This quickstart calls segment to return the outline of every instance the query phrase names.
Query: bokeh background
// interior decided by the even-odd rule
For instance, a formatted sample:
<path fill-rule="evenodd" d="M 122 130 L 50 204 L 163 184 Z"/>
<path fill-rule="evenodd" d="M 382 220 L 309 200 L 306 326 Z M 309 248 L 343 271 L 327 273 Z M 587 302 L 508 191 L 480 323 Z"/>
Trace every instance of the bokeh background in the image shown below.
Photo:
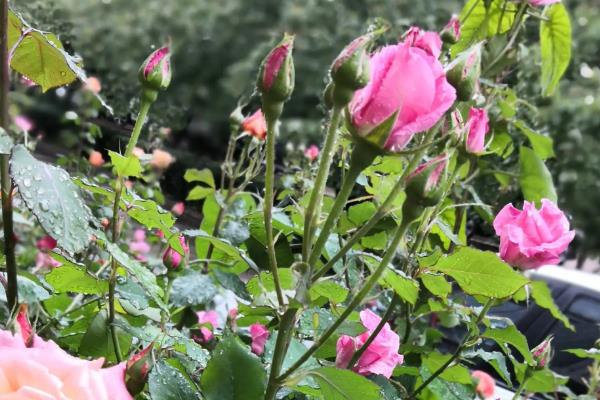
<path fill-rule="evenodd" d="M 146 142 L 158 142 L 176 156 L 177 161 L 161 180 L 162 189 L 169 201 L 184 200 L 188 190 L 181 178 L 186 167 L 207 167 L 217 169 L 229 134 L 228 116 L 240 98 L 251 98 L 258 63 L 283 31 L 295 33 L 296 90 L 284 114 L 283 143 L 298 146 L 321 143 L 323 111 L 320 97 L 327 73 L 326 67 L 345 44 L 372 24 L 385 20 L 392 27 L 386 40 L 394 40 L 412 24 L 439 31 L 453 13 L 461 11 L 463 2 L 459 0 L 181 0 L 14 0 L 12 5 L 40 28 L 58 33 L 68 50 L 81 56 L 88 75 L 98 77 L 102 85 L 101 95 L 114 110 L 113 115 L 101 107 L 91 108 L 79 97 L 77 85 L 65 90 L 14 96 L 16 107 L 34 120 L 37 131 L 60 152 L 113 148 L 122 143 L 137 109 L 137 68 L 150 51 L 168 41 L 172 42 L 174 81 L 153 110 Z M 569 256 L 573 263 L 594 270 L 598 264 L 590 260 L 600 255 L 600 54 L 600 5 L 597 0 L 563 0 L 572 15 L 574 41 L 572 62 L 555 98 L 542 98 L 539 94 L 537 57 L 523 57 L 518 69 L 510 72 L 521 96 L 520 111 L 537 131 L 549 133 L 554 140 L 556 155 L 549 163 L 559 195 L 560 206 L 567 211 L 578 234 Z M 519 200 L 517 190 L 502 188 L 490 184 L 483 188 L 483 200 L 491 202 Z M 537 32 L 533 29 L 525 33 L 535 39 Z"/>

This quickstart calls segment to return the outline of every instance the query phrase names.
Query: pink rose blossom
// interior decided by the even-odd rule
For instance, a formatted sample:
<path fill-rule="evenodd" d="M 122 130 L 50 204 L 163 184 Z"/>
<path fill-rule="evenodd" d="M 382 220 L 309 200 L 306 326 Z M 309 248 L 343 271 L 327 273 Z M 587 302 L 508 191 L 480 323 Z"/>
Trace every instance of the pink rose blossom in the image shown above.
<path fill-rule="evenodd" d="M 468 152 L 477 154 L 483 152 L 485 148 L 485 138 L 489 131 L 489 118 L 486 110 L 482 108 L 477 108 L 471 107 L 467 122 L 468 131 L 466 141 L 466 148 Z"/>
<path fill-rule="evenodd" d="M 105 162 L 105 160 L 104 160 L 101 152 L 97 151 L 93 150 L 95 151 L 90 152 L 88 159 L 90 165 L 96 168 L 102 167 Z"/>
<path fill-rule="evenodd" d="M 146 234 L 145 230 L 141 229 L 135 229 L 133 236 L 133 240 L 129 242 L 129 249 L 131 253 L 135 254 L 137 259 L 141 261 L 147 261 L 147 255 L 151 250 L 151 246 L 146 240 Z"/>
<path fill-rule="evenodd" d="M 175 163 L 175 158 L 168 152 L 164 150 L 159 149 L 155 149 L 152 153 L 152 157 L 150 161 L 150 165 L 156 169 L 160 171 L 166 170 L 174 161 Z"/>
<path fill-rule="evenodd" d="M 319 148 L 315 145 L 310 145 L 305 151 L 304 153 L 307 158 L 311 161 L 313 161 L 319 156 L 320 152 Z"/>
<path fill-rule="evenodd" d="M 14 117 L 14 122 L 17 127 L 23 131 L 30 132 L 34 127 L 33 121 L 27 117 L 23 115 L 18 115 Z"/>
<path fill-rule="evenodd" d="M 36 255 L 35 271 L 60 267 L 62 264 L 49 255 L 48 253 L 39 251 Z"/>
<path fill-rule="evenodd" d="M 265 344 L 269 337 L 270 333 L 268 329 L 263 325 L 259 323 L 254 324 L 250 325 L 249 329 L 252 341 L 251 344 L 251 351 L 257 355 L 261 355 L 264 351 Z"/>
<path fill-rule="evenodd" d="M 243 131 L 247 134 L 259 140 L 265 140 L 267 133 L 267 127 L 265 119 L 261 109 L 258 109 L 257 111 L 243 120 L 241 126 Z"/>
<path fill-rule="evenodd" d="M 477 370 L 472 372 L 471 376 L 477 380 L 476 392 L 484 399 L 492 399 L 494 395 L 495 391 L 495 381 L 490 375 L 485 372 L 480 370 Z"/>
<path fill-rule="evenodd" d="M 500 257 L 509 264 L 524 269 L 530 269 L 549 264 L 555 265 L 559 263 L 561 254 L 568 246 L 575 236 L 575 231 L 569 231 L 569 223 L 563 212 L 550 200 L 542 199 L 542 207 L 538 210 L 533 203 L 525 201 L 522 211 L 517 209 L 510 204 L 506 205 L 497 215 L 493 224 L 496 233 L 500 238 Z"/>
<path fill-rule="evenodd" d="M 562 0 L 529 0 L 529 4 L 532 6 L 537 7 L 548 5 L 549 5 L 560 2 Z"/>
<path fill-rule="evenodd" d="M 90 361 L 79 359 L 68 354 L 52 341 L 45 341 L 38 336 L 34 336 L 32 346 L 27 348 L 21 337 L 12 335 L 9 331 L 0 330 L 0 395 L 1 399 L 75 399 L 98 400 L 133 400 L 132 396 L 128 392 L 125 385 L 125 362 L 110 368 L 101 368 L 104 362 L 102 358 Z"/>
<path fill-rule="evenodd" d="M 400 338 L 390 327 L 388 323 L 385 323 L 384 327 L 362 355 L 356 364 L 353 370 L 362 375 L 377 374 L 389 378 L 397 365 L 403 363 L 403 356 L 398 353 L 400 342 Z M 362 347 L 380 322 L 381 318 L 368 309 L 360 312 L 360 318 L 367 331 L 356 337 L 351 337 L 343 334 L 338 340 L 336 346 L 336 365 L 340 368 L 346 368 L 351 360 L 354 353 Z"/>
<path fill-rule="evenodd" d="M 55 239 L 48 235 L 46 235 L 37 241 L 36 244 L 37 249 L 41 251 L 50 251 L 57 247 L 57 242 Z"/>
<path fill-rule="evenodd" d="M 201 311 L 197 312 L 198 323 L 201 327 L 200 329 L 202 336 L 200 339 L 201 342 L 205 343 L 210 341 L 213 337 L 213 330 L 219 326 L 219 317 L 217 312 L 213 310 L 207 311 Z"/>
<path fill-rule="evenodd" d="M 442 44 L 442 40 L 437 32 L 427 31 L 423 31 L 419 28 L 414 26 L 409 29 L 405 35 L 405 43 L 407 43 L 414 47 L 420 48 L 437 59 L 441 52 Z"/>
<path fill-rule="evenodd" d="M 384 146 L 386 150 L 397 151 L 405 147 L 415 134 L 432 128 L 452 105 L 456 98 L 456 91 L 447 81 L 442 65 L 431 53 L 436 47 L 422 45 L 430 49 L 427 51 L 415 46 L 408 40 L 403 43 L 386 46 L 373 55 L 370 60 L 371 77 L 368 85 L 356 92 L 349 106 L 352 123 L 359 136 L 368 136 L 371 131 L 395 113 L 399 112 L 396 122 Z M 430 43 L 431 40 L 422 39 L 423 43 Z"/>
<path fill-rule="evenodd" d="M 171 211 L 174 215 L 179 217 L 180 216 L 185 212 L 185 203 L 183 202 L 177 202 L 172 206 Z"/>

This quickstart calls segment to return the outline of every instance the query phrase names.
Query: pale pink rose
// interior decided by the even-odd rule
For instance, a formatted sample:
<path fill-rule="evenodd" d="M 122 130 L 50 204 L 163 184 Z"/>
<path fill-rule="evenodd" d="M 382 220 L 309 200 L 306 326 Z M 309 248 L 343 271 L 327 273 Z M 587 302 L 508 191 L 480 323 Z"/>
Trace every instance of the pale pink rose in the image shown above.
<path fill-rule="evenodd" d="M 49 235 L 46 235 L 40 239 L 36 242 L 36 246 L 38 250 L 43 251 L 50 251 L 57 247 L 57 241 Z"/>
<path fill-rule="evenodd" d="M 489 131 L 489 118 L 486 110 L 482 108 L 477 108 L 471 107 L 469 113 L 467 124 L 468 129 L 466 141 L 466 150 L 470 153 L 476 154 L 481 153 L 485 150 L 485 138 Z"/>
<path fill-rule="evenodd" d="M 91 166 L 98 168 L 103 166 L 105 162 L 105 160 L 104 160 L 101 152 L 95 150 L 90 152 L 88 160 Z"/>
<path fill-rule="evenodd" d="M 400 338 L 390 327 L 388 323 L 385 323 L 384 327 L 362 355 L 352 370 L 362 375 L 377 374 L 389 378 L 397 365 L 403 363 L 403 356 L 398 353 L 400 342 Z M 346 368 L 351 359 L 354 352 L 362 347 L 380 322 L 381 318 L 368 309 L 360 312 L 360 318 L 367 331 L 356 337 L 352 337 L 345 335 L 341 336 L 336 344 L 336 366 L 342 368 Z"/>
<path fill-rule="evenodd" d="M 198 323 L 201 327 L 200 329 L 202 336 L 200 339 L 201 342 L 205 343 L 210 341 L 213 337 L 213 330 L 219 327 L 219 317 L 217 312 L 213 310 L 207 311 L 201 311 L 197 312 Z"/>
<path fill-rule="evenodd" d="M 439 34 L 437 32 L 427 31 L 422 31 L 420 28 L 413 26 L 407 32 L 404 39 L 406 44 L 407 43 L 412 46 L 420 48 L 427 52 L 428 54 L 433 56 L 438 59 L 441 52 L 442 45 L 442 41 Z"/>
<path fill-rule="evenodd" d="M 538 7 L 552 4 L 560 2 L 562 0 L 529 0 L 529 4 L 535 7 Z"/>
<path fill-rule="evenodd" d="M 135 241 L 145 241 L 146 239 L 146 231 L 143 229 L 139 229 L 139 228 L 134 230 L 133 239 Z"/>
<path fill-rule="evenodd" d="M 163 255 L 163 264 L 168 268 L 174 270 L 178 269 L 182 265 L 182 261 L 184 261 L 185 256 L 189 255 L 189 248 L 185 240 L 185 236 L 180 236 L 179 241 L 182 246 L 184 250 L 184 255 L 180 254 L 176 250 L 169 246 Z"/>
<path fill-rule="evenodd" d="M 185 203 L 183 202 L 177 202 L 172 206 L 171 211 L 174 215 L 179 217 L 180 216 L 185 212 Z"/>
<path fill-rule="evenodd" d="M 101 368 L 105 360 L 99 359 L 91 361 L 84 360 L 71 356 L 52 341 L 46 341 L 34 335 L 32 347 L 27 347 L 20 336 L 13 336 L 10 332 L 0 330 L 0 399 L 25 400 L 29 399 L 44 400 L 67 399 L 104 400 L 133 400 L 132 396 L 128 392 L 125 385 L 125 362 L 110 368 Z"/>
<path fill-rule="evenodd" d="M 265 119 L 261 109 L 258 109 L 257 111 L 243 120 L 241 126 L 243 131 L 247 134 L 254 137 L 259 140 L 265 140 L 267 133 L 267 127 Z"/>
<path fill-rule="evenodd" d="M 319 148 L 315 145 L 310 145 L 305 151 L 304 153 L 307 158 L 311 161 L 313 161 L 319 156 L 320 152 Z"/>
<path fill-rule="evenodd" d="M 23 115 L 18 115 L 14 117 L 14 122 L 17 127 L 23 131 L 30 132 L 34 127 L 33 121 L 27 117 Z"/>
<path fill-rule="evenodd" d="M 456 98 L 456 91 L 447 81 L 443 68 L 439 61 L 427 51 L 421 48 L 412 46 L 409 41 L 395 45 L 385 46 L 371 57 L 370 62 L 371 77 L 368 85 L 356 92 L 349 106 L 352 123 L 358 135 L 367 136 L 376 127 L 397 112 L 399 112 L 396 122 L 384 147 L 391 151 L 398 151 L 405 147 L 415 134 L 432 128 L 452 105 Z"/>
<path fill-rule="evenodd" d="M 165 170 L 176 160 L 169 152 L 159 149 L 154 149 L 152 155 L 150 163 L 153 167 L 161 171 Z"/>
<path fill-rule="evenodd" d="M 251 344 L 251 351 L 257 355 L 262 355 L 264 351 L 265 344 L 269 338 L 270 334 L 269 330 L 264 325 L 259 323 L 254 324 L 250 325 L 249 329 L 252 341 Z"/>
<path fill-rule="evenodd" d="M 99 94 L 102 88 L 100 80 L 96 77 L 95 76 L 91 76 L 87 78 L 85 82 L 84 89 L 89 91 L 95 94 Z"/>
<path fill-rule="evenodd" d="M 492 399 L 494 395 L 495 391 L 495 381 L 490 375 L 485 372 L 480 370 L 477 370 L 472 372 L 471 376 L 477 380 L 476 392 L 484 399 Z"/>
<path fill-rule="evenodd" d="M 536 209 L 535 204 L 525 201 L 522 212 L 508 203 L 497 215 L 493 224 L 496 233 L 500 238 L 500 257 L 509 264 L 524 269 L 531 269 L 550 264 L 555 265 L 559 263 L 561 254 L 568 246 L 575 236 L 575 231 L 569 231 L 569 222 L 563 212 L 550 200 L 542 199 L 542 205 L 540 209 Z"/>
<path fill-rule="evenodd" d="M 132 153 L 135 157 L 140 158 L 144 156 L 145 155 L 145 151 L 142 148 L 138 147 L 134 147 Z"/>

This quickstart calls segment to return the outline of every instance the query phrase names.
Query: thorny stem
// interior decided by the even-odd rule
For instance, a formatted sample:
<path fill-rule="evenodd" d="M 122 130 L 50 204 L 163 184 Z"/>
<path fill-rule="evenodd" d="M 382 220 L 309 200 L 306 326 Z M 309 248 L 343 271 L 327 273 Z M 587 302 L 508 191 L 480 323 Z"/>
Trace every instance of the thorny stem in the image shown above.
<path fill-rule="evenodd" d="M 272 274 L 279 306 L 283 307 L 285 302 L 278 272 L 273 231 L 272 218 L 273 203 L 274 199 L 275 161 L 275 153 L 276 125 L 277 119 L 271 118 L 267 119 L 266 161 L 265 184 L 265 196 L 263 208 L 266 237 L 266 244 L 269 261 L 269 266 Z"/>
<path fill-rule="evenodd" d="M 312 246 L 312 238 L 315 232 L 317 223 L 320 215 L 325 187 L 336 148 L 337 138 L 337 128 L 340 121 L 342 109 L 337 105 L 332 111 L 328 129 L 324 145 L 320 155 L 319 165 L 316 177 L 305 216 L 303 244 L 302 250 L 303 260 L 308 262 L 309 253 Z"/>
<path fill-rule="evenodd" d="M 111 271 L 109 281 L 108 306 L 109 309 L 108 322 L 116 358 L 118 362 L 122 362 L 122 356 L 115 323 L 115 293 L 118 264 L 114 257 L 111 260 Z M 141 103 L 139 112 L 130 138 L 124 156 L 127 158 L 131 156 L 138 140 L 152 102 L 143 98 Z M 117 243 L 119 239 L 121 222 L 119 214 L 121 197 L 124 186 L 124 178 L 119 176 L 116 181 L 115 190 L 115 197 L 113 207 L 112 230 L 112 242 Z"/>
<path fill-rule="evenodd" d="M 15 238 L 13 230 L 12 183 L 9 171 L 9 154 L 2 154 L 0 157 L 0 170 L 2 201 L 2 217 L 4 237 L 4 248 L 7 276 L 6 294 L 7 296 L 8 307 L 11 312 L 16 309 L 18 302 L 17 268 L 15 254 Z M 1 28 L 0 37 L 0 87 L 0 126 L 8 133 L 9 127 L 8 104 L 8 94 L 10 82 L 9 77 L 8 46 L 8 0 L 2 0 L 0 7 L 0 24 Z"/>

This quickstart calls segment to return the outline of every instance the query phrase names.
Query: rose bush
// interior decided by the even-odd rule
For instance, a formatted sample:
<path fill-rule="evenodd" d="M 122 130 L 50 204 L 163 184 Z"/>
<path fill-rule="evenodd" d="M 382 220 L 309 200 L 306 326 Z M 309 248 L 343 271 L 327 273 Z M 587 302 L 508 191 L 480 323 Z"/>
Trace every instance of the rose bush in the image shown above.
<path fill-rule="evenodd" d="M 143 127 L 159 95 L 169 88 L 172 76 L 169 45 L 151 53 L 140 68 L 139 113 L 125 148 L 89 154 L 86 172 L 73 177 L 64 168 L 37 160 L 25 129 L 11 129 L 8 116 L 9 74 L 3 74 L 0 144 L 5 271 L 1 274 L 3 326 L 0 335 L 0 398 L 113 399 L 220 399 L 432 399 L 493 397 L 495 384 L 490 372 L 516 388 L 516 394 L 539 392 L 570 396 L 565 379 L 552 373 L 552 339 L 530 344 L 509 320 L 494 315 L 494 308 L 507 301 L 534 301 L 571 329 L 544 282 L 531 282 L 521 270 L 557 263 L 573 238 L 544 162 L 551 154 L 551 139 L 529 129 L 515 117 L 515 94 L 509 74 L 528 44 L 519 33 L 527 23 L 541 23 L 543 94 L 552 93 L 568 61 L 559 45 L 569 41 L 565 6 L 555 2 L 539 14 L 540 1 L 469 1 L 440 33 L 412 27 L 398 40 L 386 36 L 387 26 L 380 22 L 343 48 L 331 64 L 322 102 L 328 111 L 322 142 L 305 150 L 280 145 L 280 118 L 295 90 L 295 58 L 303 55 L 294 35 L 285 34 L 259 65 L 255 99 L 242 99 L 230 116 L 230 137 L 219 175 L 207 168 L 186 170 L 182 178 L 193 186 L 186 203 L 166 204 L 157 184 L 175 158 L 154 140 L 145 140 Z M 8 38 L 2 48 L 4 70 L 10 67 L 45 91 L 85 77 L 76 59 L 61 49 L 55 36 L 33 28 L 13 11 L 5 12 L 2 25 Z M 524 200 L 521 211 L 509 203 L 497 213 L 482 201 L 470 182 L 492 178 L 506 185 L 518 184 Z M 496 229 L 498 253 L 470 247 L 464 231 L 472 209 Z M 518 173 L 508 157 L 516 148 L 506 130 L 508 124 L 524 131 L 530 145 L 519 141 Z M 448 330 L 459 325 L 463 337 L 450 354 L 440 342 Z M 197 227 L 184 227 L 176 218 L 200 210 L 203 216 Z M 31 41 L 54 61 L 45 64 L 30 51 Z M 92 80 L 82 91 L 94 97 L 102 87 Z M 79 167 L 79 153 L 59 164 Z M 478 359 L 487 371 L 469 371 Z M 340 175 L 339 186 L 329 177 Z M 499 345 L 491 351 L 486 340 Z"/>

